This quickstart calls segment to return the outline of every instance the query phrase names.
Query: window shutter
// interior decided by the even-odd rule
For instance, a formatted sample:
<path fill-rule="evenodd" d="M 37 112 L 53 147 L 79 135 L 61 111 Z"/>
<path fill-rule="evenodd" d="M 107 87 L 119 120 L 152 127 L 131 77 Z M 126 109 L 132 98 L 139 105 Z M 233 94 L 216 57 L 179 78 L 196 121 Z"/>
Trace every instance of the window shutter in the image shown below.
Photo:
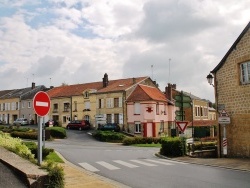
<path fill-rule="evenodd" d="M 123 124 L 123 114 L 121 113 L 119 113 L 119 124 Z"/>
<path fill-rule="evenodd" d="M 122 107 L 122 97 L 119 97 L 119 107 Z"/>

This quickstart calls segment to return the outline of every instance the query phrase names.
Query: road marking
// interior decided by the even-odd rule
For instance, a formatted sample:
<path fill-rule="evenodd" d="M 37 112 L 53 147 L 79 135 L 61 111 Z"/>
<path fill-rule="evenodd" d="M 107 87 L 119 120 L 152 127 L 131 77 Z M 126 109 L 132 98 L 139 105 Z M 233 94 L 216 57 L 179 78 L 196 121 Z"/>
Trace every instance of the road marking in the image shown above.
<path fill-rule="evenodd" d="M 130 168 L 133 168 L 140 167 L 135 165 L 119 160 L 114 160 L 114 162 L 115 162 L 122 165 Z"/>
<path fill-rule="evenodd" d="M 188 163 L 181 162 L 172 160 L 163 159 L 159 159 L 159 160 L 167 162 L 165 161 L 167 161 L 171 163 L 174 163 L 187 165 Z"/>
<path fill-rule="evenodd" d="M 49 103 L 47 102 L 36 101 L 36 106 L 48 107 L 49 105 Z"/>
<path fill-rule="evenodd" d="M 157 165 L 145 162 L 137 160 L 130 160 L 130 161 L 141 164 L 147 166 L 157 166 Z"/>
<path fill-rule="evenodd" d="M 104 167 L 110 170 L 114 170 L 121 169 L 115 166 L 110 164 L 103 161 L 100 161 L 95 163 L 99 164 Z"/>
<path fill-rule="evenodd" d="M 94 172 L 101 171 L 97 169 L 91 165 L 87 163 L 78 163 L 79 165 L 83 167 L 83 168 L 92 172 Z"/>
<path fill-rule="evenodd" d="M 160 164 L 167 165 L 175 165 L 173 164 L 161 161 L 148 159 L 144 159 L 147 161 Z"/>

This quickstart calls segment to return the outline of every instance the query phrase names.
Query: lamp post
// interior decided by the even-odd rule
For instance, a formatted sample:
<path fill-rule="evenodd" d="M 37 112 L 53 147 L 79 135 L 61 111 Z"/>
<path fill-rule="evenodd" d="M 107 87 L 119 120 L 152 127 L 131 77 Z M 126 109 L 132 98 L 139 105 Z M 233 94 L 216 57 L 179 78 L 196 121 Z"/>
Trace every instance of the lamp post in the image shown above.
<path fill-rule="evenodd" d="M 214 78 L 212 74 L 208 74 L 210 75 L 206 75 L 208 76 L 206 77 L 209 84 L 213 86 L 214 88 L 213 79 Z"/>

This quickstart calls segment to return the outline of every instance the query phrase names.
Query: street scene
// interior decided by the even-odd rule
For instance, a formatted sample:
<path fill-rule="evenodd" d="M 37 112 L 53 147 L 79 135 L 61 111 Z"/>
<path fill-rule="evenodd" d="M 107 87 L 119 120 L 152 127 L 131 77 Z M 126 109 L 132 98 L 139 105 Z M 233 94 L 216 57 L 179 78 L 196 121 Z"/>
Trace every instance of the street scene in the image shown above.
<path fill-rule="evenodd" d="M 49 0 L 38 1 L 28 0 L 5 0 L 0 3 L 0 173 L 0 187 L 61 188 L 94 188 L 98 187 L 109 188 L 166 188 L 184 187 L 197 188 L 250 188 L 250 19 L 250 1 L 242 0 L 219 0 L 136 0 L 106 0 L 102 1 L 80 0 L 69 1 Z"/>

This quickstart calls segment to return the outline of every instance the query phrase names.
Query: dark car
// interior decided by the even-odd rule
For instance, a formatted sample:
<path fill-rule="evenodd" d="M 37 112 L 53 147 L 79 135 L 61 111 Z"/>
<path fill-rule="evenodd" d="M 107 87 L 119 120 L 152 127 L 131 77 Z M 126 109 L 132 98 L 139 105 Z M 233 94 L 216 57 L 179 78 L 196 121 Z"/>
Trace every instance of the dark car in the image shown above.
<path fill-rule="evenodd" d="M 58 126 L 58 122 L 55 120 L 48 120 L 45 124 L 46 127 L 57 126 Z"/>
<path fill-rule="evenodd" d="M 108 123 L 106 124 L 100 125 L 98 126 L 98 130 L 107 131 L 112 131 L 119 132 L 120 130 L 120 126 L 118 124 L 114 123 Z"/>
<path fill-rule="evenodd" d="M 72 121 L 69 123 L 68 124 L 66 127 L 68 129 L 72 129 L 85 130 L 90 129 L 90 125 L 89 121 L 85 120 L 76 120 Z"/>

